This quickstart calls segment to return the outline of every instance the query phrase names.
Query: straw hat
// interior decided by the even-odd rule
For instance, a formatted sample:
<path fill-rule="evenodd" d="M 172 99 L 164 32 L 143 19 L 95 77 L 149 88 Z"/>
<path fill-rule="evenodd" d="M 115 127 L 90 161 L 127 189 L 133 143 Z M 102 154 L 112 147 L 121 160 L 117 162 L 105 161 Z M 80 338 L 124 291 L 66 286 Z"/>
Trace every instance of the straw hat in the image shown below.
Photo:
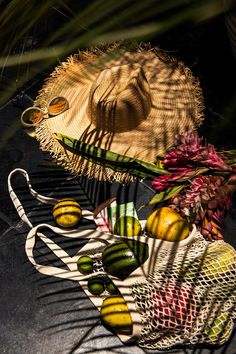
<path fill-rule="evenodd" d="M 36 138 L 40 141 L 40 145 L 43 150 L 49 151 L 57 162 L 70 171 L 79 175 L 84 174 L 94 178 L 108 180 L 115 179 L 124 183 L 129 173 L 124 174 L 93 163 L 86 160 L 82 157 L 74 154 L 64 148 L 58 141 L 55 133 L 60 133 L 87 143 L 113 152 L 142 160 L 151 163 L 155 163 L 157 154 L 165 152 L 173 143 L 176 133 L 181 133 L 189 129 L 196 129 L 201 123 L 203 119 L 202 93 L 198 81 L 183 64 L 165 55 L 159 50 L 146 45 L 139 46 L 132 49 L 115 44 L 106 50 L 95 49 L 90 51 L 83 51 L 76 55 L 69 57 L 67 61 L 56 68 L 44 85 L 35 102 L 41 109 L 46 109 L 47 104 L 54 96 L 63 96 L 68 100 L 69 109 L 58 116 L 45 118 L 36 129 Z"/>

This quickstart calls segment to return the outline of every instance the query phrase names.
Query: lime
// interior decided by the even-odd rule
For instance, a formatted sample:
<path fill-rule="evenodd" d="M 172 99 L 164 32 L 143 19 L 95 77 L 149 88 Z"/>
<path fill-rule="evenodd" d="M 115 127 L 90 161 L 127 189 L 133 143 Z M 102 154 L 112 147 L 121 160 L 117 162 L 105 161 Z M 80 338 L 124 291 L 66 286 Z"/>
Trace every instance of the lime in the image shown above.
<path fill-rule="evenodd" d="M 170 207 L 164 207 L 158 208 L 153 210 L 150 214 L 147 219 L 146 226 L 146 230 L 150 237 L 174 242 L 175 241 L 179 241 L 184 239 L 188 237 L 190 232 L 189 226 L 186 220 L 182 218 L 182 216 Z"/>
<path fill-rule="evenodd" d="M 224 338 L 229 333 L 227 333 L 231 325 L 232 324 L 228 325 L 229 321 L 229 314 L 225 313 L 222 313 L 214 319 L 212 323 L 211 323 L 206 326 L 204 331 L 207 336 L 214 342 L 217 342 Z"/>
<path fill-rule="evenodd" d="M 121 216 L 116 222 L 114 226 L 114 232 L 116 235 L 125 236 L 137 236 L 141 234 L 142 230 L 139 220 L 132 216 Z"/>
<path fill-rule="evenodd" d="M 93 272 L 93 259 L 91 257 L 87 256 L 81 256 L 77 261 L 77 267 L 80 272 L 85 275 L 90 274 Z"/>
<path fill-rule="evenodd" d="M 93 276 L 95 277 L 91 277 L 88 281 L 88 289 L 91 294 L 95 295 L 99 295 L 103 293 L 105 289 L 104 279 L 103 278 L 98 276 Z"/>
<path fill-rule="evenodd" d="M 119 290 L 116 285 L 115 285 L 111 279 L 107 278 L 105 284 L 106 288 L 109 293 L 109 294 L 114 295 L 115 295 L 119 294 Z"/>
<path fill-rule="evenodd" d="M 132 332 L 132 319 L 127 305 L 124 298 L 121 296 L 109 296 L 103 300 L 102 306 L 100 312 L 101 318 L 104 324 L 105 325 L 109 327 L 107 328 L 114 330 L 118 333 L 125 334 L 131 334 Z"/>

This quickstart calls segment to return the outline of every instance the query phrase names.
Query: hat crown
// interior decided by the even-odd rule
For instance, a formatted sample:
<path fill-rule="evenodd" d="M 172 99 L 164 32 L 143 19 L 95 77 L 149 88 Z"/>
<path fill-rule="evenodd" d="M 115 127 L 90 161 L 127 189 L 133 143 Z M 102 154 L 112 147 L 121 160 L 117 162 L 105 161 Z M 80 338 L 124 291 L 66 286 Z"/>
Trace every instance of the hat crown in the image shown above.
<path fill-rule="evenodd" d="M 90 90 L 88 107 L 88 111 L 91 122 L 93 124 L 98 128 L 110 132 L 123 132 L 135 129 L 140 124 L 146 119 L 151 109 L 151 98 L 149 86 L 143 70 L 139 64 L 125 64 L 127 65 L 116 66 L 106 69 L 99 73 Z"/>

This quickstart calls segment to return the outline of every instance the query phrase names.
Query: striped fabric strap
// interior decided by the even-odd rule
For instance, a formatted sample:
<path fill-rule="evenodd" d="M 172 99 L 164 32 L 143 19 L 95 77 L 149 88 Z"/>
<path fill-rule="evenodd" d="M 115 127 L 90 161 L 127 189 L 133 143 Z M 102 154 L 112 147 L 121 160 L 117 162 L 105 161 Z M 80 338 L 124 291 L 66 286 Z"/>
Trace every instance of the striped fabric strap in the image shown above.
<path fill-rule="evenodd" d="M 41 195 L 35 191 L 32 187 L 28 173 L 24 169 L 17 168 L 10 173 L 8 177 L 8 188 L 9 194 L 18 214 L 22 221 L 26 223 L 31 229 L 27 236 L 25 247 L 26 254 L 29 260 L 35 268 L 44 275 L 53 276 L 79 281 L 91 277 L 82 275 L 78 272 L 76 263 L 77 257 L 71 257 L 58 245 L 49 238 L 40 232 L 38 231 L 41 229 L 47 229 L 52 231 L 56 234 L 64 237 L 90 239 L 99 239 L 103 242 L 107 243 L 111 236 L 108 234 L 104 238 L 104 233 L 96 230 L 86 230 L 78 231 L 77 229 L 71 230 L 60 229 L 59 227 L 55 227 L 47 224 L 40 224 L 34 227 L 30 221 L 19 199 L 12 186 L 12 178 L 18 174 L 22 175 L 26 180 L 30 192 L 32 196 L 42 203 L 51 204 L 55 204 L 59 200 L 54 198 Z M 43 265 L 37 263 L 34 257 L 34 249 L 36 241 L 36 236 L 40 238 L 57 257 L 66 265 L 68 269 L 64 269 L 52 266 Z M 87 210 L 82 210 L 82 215 L 85 219 L 93 220 L 93 213 Z"/>

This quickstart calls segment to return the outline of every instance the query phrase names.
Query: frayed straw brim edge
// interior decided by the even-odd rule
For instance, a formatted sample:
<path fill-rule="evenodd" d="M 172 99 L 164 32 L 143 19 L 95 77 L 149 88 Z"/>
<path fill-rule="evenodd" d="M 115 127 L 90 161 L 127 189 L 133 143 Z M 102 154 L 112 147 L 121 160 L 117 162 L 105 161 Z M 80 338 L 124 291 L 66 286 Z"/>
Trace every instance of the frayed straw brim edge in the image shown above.
<path fill-rule="evenodd" d="M 36 138 L 40 143 L 40 147 L 42 151 L 49 152 L 53 161 L 59 166 L 63 167 L 63 168 L 71 173 L 76 176 L 85 176 L 91 179 L 95 179 L 99 181 L 106 181 L 111 182 L 115 181 L 124 184 L 132 182 L 136 178 L 128 172 L 118 172 L 102 165 L 97 164 L 87 160 L 83 157 L 76 154 L 73 154 L 64 148 L 57 139 L 55 134 L 45 125 L 45 122 L 42 122 L 42 124 L 36 128 Z"/>
<path fill-rule="evenodd" d="M 85 159 L 84 157 L 73 154 L 66 150 L 58 141 L 55 134 L 48 128 L 46 122 L 42 121 L 35 131 L 37 140 L 39 141 L 41 150 L 49 152 L 54 162 L 76 176 L 85 176 L 91 179 L 93 178 L 101 181 L 118 182 L 122 184 L 132 182 L 136 177 L 128 172 L 118 172 L 107 167 L 93 163 Z M 69 57 L 67 61 L 56 67 L 47 80 L 46 80 L 35 101 L 35 105 L 45 109 L 47 102 L 47 96 L 54 84 L 54 80 L 67 70 L 72 65 L 86 62 L 87 63 L 91 62 L 101 54 L 108 54 L 114 50 L 120 48 L 122 49 L 122 44 L 127 51 L 126 44 L 116 43 L 104 48 L 93 48 L 87 51 L 80 52 Z M 168 55 L 163 51 L 158 48 L 152 48 L 150 44 L 142 44 L 132 46 L 132 50 L 141 52 L 144 51 L 150 51 L 156 54 L 160 59 L 178 67 L 193 84 L 195 92 L 194 96 L 196 109 L 195 111 L 196 117 L 195 116 L 196 121 L 195 130 L 201 125 L 204 119 L 204 108 L 202 91 L 201 89 L 199 80 L 194 77 L 190 69 L 185 66 L 182 62 Z"/>

